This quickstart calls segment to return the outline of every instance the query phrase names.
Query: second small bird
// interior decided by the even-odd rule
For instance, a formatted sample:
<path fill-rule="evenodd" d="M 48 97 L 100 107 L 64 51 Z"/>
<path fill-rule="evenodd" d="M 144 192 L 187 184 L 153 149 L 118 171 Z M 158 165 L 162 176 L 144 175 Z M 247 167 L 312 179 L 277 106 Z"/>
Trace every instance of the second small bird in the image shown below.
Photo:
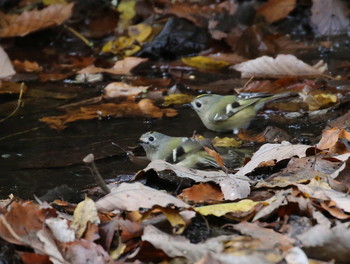
<path fill-rule="evenodd" d="M 143 147 L 149 160 L 153 161 L 159 159 L 164 160 L 168 162 L 177 164 L 181 166 L 189 168 L 206 167 L 210 166 L 213 167 L 219 167 L 214 158 L 207 153 L 199 142 L 193 139 L 185 137 L 173 137 L 157 132 L 153 132 L 144 133 L 140 138 L 140 143 Z"/>
<path fill-rule="evenodd" d="M 233 131 L 236 135 L 239 131 L 239 129 L 246 129 L 259 110 L 263 108 L 265 103 L 269 101 L 290 96 L 290 92 L 273 95 L 259 94 L 249 98 L 243 98 L 233 95 L 221 96 L 223 95 L 211 94 L 201 95 L 195 98 L 191 103 L 192 108 L 196 111 L 205 126 L 210 130 L 218 132 L 229 132 Z"/>

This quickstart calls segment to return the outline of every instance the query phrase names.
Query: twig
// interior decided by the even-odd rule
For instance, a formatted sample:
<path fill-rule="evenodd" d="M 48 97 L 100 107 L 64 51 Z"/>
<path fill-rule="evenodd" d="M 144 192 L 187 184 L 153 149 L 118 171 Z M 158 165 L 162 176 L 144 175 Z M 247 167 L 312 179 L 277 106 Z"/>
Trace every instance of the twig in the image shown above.
<path fill-rule="evenodd" d="M 106 194 L 110 193 L 110 189 L 109 189 L 101 175 L 98 170 L 95 164 L 94 159 L 94 155 L 92 154 L 88 154 L 83 160 L 83 161 L 89 168 L 96 181 L 103 191 Z"/>
<path fill-rule="evenodd" d="M 87 46 L 92 47 L 94 46 L 94 44 L 83 36 L 83 35 L 78 32 L 72 28 L 66 25 L 64 25 L 64 29 L 65 28 L 69 31 L 75 36 L 85 43 Z"/>
<path fill-rule="evenodd" d="M 3 122 L 15 114 L 19 108 L 22 102 L 23 91 L 24 83 L 21 83 L 19 97 L 17 101 L 17 105 L 15 109 L 6 117 L 0 120 L 0 123 Z"/>

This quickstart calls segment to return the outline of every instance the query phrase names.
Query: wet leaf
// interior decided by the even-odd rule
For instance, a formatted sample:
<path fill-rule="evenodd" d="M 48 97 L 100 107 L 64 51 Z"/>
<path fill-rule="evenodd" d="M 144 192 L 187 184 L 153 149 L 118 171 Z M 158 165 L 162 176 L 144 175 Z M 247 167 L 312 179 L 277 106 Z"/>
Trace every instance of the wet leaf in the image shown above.
<path fill-rule="evenodd" d="M 143 62 L 149 60 L 144 58 L 130 57 L 125 58 L 125 59 L 117 61 L 113 67 L 109 69 L 101 68 L 93 66 L 89 66 L 79 71 L 77 73 L 84 74 L 106 73 L 107 73 L 119 75 L 128 74 L 130 74 L 131 70 L 138 65 Z"/>
<path fill-rule="evenodd" d="M 241 72 L 242 78 L 259 77 L 264 77 L 277 78 L 289 76 L 317 76 L 322 75 L 327 68 L 327 64 L 325 64 L 322 60 L 313 66 L 311 66 L 296 58 L 295 56 L 291 55 L 279 54 L 275 59 L 271 57 L 265 56 L 260 57 L 256 59 L 248 61 L 238 64 L 233 67 L 236 70 Z"/>
<path fill-rule="evenodd" d="M 334 153 L 338 153 L 336 147 L 337 142 L 340 140 L 350 141 L 350 133 L 343 129 L 340 129 L 335 127 L 330 129 L 325 129 L 322 133 L 322 137 L 319 143 L 316 145 L 318 149 L 322 149 L 323 150 L 328 149 Z M 345 148 L 345 153 L 349 152 L 350 150 L 347 150 L 347 148 Z M 342 154 L 344 153 L 340 153 L 338 154 Z"/>
<path fill-rule="evenodd" d="M 171 105 L 186 104 L 191 102 L 195 96 L 193 96 L 185 94 L 171 94 L 164 97 L 164 102 L 162 105 L 166 107 Z"/>
<path fill-rule="evenodd" d="M 105 94 L 104 97 L 108 99 L 109 98 L 126 97 L 131 100 L 135 100 L 135 97 L 142 93 L 146 93 L 146 92 L 149 87 L 143 86 L 136 87 L 125 83 L 123 82 L 115 82 L 108 84 L 104 89 Z"/>
<path fill-rule="evenodd" d="M 218 71 L 228 67 L 231 64 L 225 61 L 207 57 L 201 56 L 197 56 L 195 57 L 185 57 L 181 59 L 181 61 L 190 66 L 198 69 L 201 70 Z"/>
<path fill-rule="evenodd" d="M 40 72 L 42 71 L 42 67 L 36 62 L 31 62 L 27 60 L 22 61 L 16 60 L 15 61 L 14 59 L 13 64 L 17 72 Z"/>
<path fill-rule="evenodd" d="M 224 198 L 224 196 L 220 189 L 220 187 L 209 182 L 210 183 L 202 183 L 194 185 L 191 187 L 183 190 L 181 194 L 178 197 L 186 201 L 190 201 L 198 203 L 209 203 L 217 201 L 222 201 Z"/>
<path fill-rule="evenodd" d="M 0 47 L 0 79 L 4 79 L 10 77 L 16 73 L 8 56 L 1 46 Z"/>
<path fill-rule="evenodd" d="M 77 238 L 81 238 L 85 231 L 87 227 L 88 222 L 99 225 L 100 221 L 100 220 L 97 213 L 97 209 L 95 204 L 93 200 L 85 196 L 85 200 L 79 203 L 76 208 L 74 212 L 74 217 L 72 225 L 71 223 L 71 228 L 75 230 Z"/>
<path fill-rule="evenodd" d="M 96 205 L 99 211 L 111 211 L 117 209 L 127 211 L 136 211 L 140 208 L 151 208 L 155 205 L 158 205 L 164 207 L 171 204 L 178 207 L 187 208 L 189 207 L 189 205 L 174 197 L 164 192 L 145 186 L 140 183 L 123 183 L 119 186 L 111 189 L 111 193 L 105 196 L 96 202 Z"/>
<path fill-rule="evenodd" d="M 311 10 L 312 14 L 311 19 L 312 24 L 318 34 L 322 36 L 327 35 L 338 35 L 344 33 L 348 30 L 349 22 L 348 13 L 349 9 L 343 1 L 337 0 L 312 0 L 313 4 Z"/>
<path fill-rule="evenodd" d="M 274 160 L 278 161 L 296 156 L 301 157 L 306 157 L 306 150 L 311 147 L 307 145 L 293 145 L 288 142 L 283 142 L 280 144 L 265 144 L 256 152 L 254 154 L 250 161 L 235 174 L 238 175 L 245 175 L 250 172 L 254 170 L 260 163 L 265 162 L 270 160 Z"/>
<path fill-rule="evenodd" d="M 4 82 L 0 82 L 0 94 L 16 94 L 20 93 L 21 89 L 23 89 L 23 93 L 25 93 L 27 91 L 27 87 L 25 84 L 10 82 L 6 82 L 2 81 Z"/>
<path fill-rule="evenodd" d="M 204 206 L 200 207 L 195 207 L 196 211 L 203 215 L 214 215 L 218 217 L 219 217 L 231 212 L 246 212 L 251 210 L 261 202 L 255 202 L 251 200 L 247 199 L 245 199 L 238 202 L 232 203 L 225 203 L 213 205 Z"/>
<path fill-rule="evenodd" d="M 118 5 L 117 9 L 120 14 L 118 25 L 118 31 L 121 32 L 128 28 L 132 21 L 132 20 L 136 14 L 135 5 L 136 7 L 137 0 L 128 0 L 126 1 L 121 1 Z"/>
<path fill-rule="evenodd" d="M 333 94 L 329 94 L 323 93 L 314 94 L 306 93 L 303 92 L 298 94 L 303 98 L 303 101 L 307 103 L 308 106 L 310 111 L 313 111 L 318 110 L 322 108 L 328 107 L 329 105 L 333 105 L 338 102 L 338 100 L 337 95 Z"/>
<path fill-rule="evenodd" d="M 221 138 L 216 136 L 212 141 L 212 144 L 216 147 L 237 147 L 241 145 L 242 143 L 242 141 L 237 141 L 236 139 L 229 137 L 225 137 Z"/>
<path fill-rule="evenodd" d="M 267 22 L 272 23 L 284 18 L 295 8 L 296 4 L 296 0 L 269 0 L 269 1 L 260 7 L 257 11 L 257 13 L 263 15 L 265 18 Z"/>
<path fill-rule="evenodd" d="M 300 241 L 302 242 L 304 251 L 308 254 L 308 256 L 326 261 L 334 260 L 338 263 L 346 263 L 350 257 L 350 239 L 349 241 L 350 232 L 348 228 L 343 223 L 337 223 L 337 225 L 331 228 L 327 226 L 321 225 L 317 225 L 313 227 L 305 232 L 297 236 Z"/>
<path fill-rule="evenodd" d="M 156 107 L 150 99 L 144 99 L 137 103 L 127 101 L 119 104 L 110 103 L 95 105 L 86 106 L 78 108 L 70 109 L 67 114 L 62 115 L 58 116 L 44 117 L 40 118 L 39 121 L 49 124 L 51 128 L 60 130 L 66 128 L 66 124 L 79 120 L 87 120 L 104 117 L 110 116 L 115 117 L 138 117 L 142 116 L 155 118 L 170 117 L 177 115 L 177 111 L 173 109 L 163 109 Z"/>
<path fill-rule="evenodd" d="M 222 193 L 223 193 L 226 200 L 233 200 L 237 199 L 246 198 L 250 192 L 250 188 L 249 179 L 246 177 L 235 177 L 231 174 L 228 174 L 222 171 L 204 171 L 192 169 L 188 169 L 175 164 L 171 164 L 161 160 L 155 160 L 150 163 L 144 170 L 145 171 L 152 169 L 156 171 L 160 171 L 169 170 L 173 171 L 178 177 L 189 178 L 197 182 L 207 182 L 212 181 L 220 185 Z"/>
<path fill-rule="evenodd" d="M 59 4 L 51 5 L 41 10 L 25 11 L 19 15 L 11 15 L 0 13 L 0 37 L 7 37 L 24 36 L 32 32 L 44 29 L 52 26 L 56 26 L 62 24 L 66 20 L 71 17 L 74 4 L 75 3 L 71 3 L 66 5 Z"/>

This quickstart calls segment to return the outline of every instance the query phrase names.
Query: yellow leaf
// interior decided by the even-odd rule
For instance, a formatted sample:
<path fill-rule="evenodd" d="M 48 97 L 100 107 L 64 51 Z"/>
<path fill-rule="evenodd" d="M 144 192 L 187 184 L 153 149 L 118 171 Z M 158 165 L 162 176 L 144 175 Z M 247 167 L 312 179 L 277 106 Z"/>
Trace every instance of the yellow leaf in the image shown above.
<path fill-rule="evenodd" d="M 247 212 L 254 208 L 257 205 L 263 203 L 261 202 L 255 202 L 251 200 L 247 199 L 245 199 L 238 202 L 212 205 L 205 206 L 199 207 L 194 208 L 197 212 L 203 215 L 214 215 L 219 217 L 228 213 L 233 212 Z"/>
<path fill-rule="evenodd" d="M 237 147 L 241 145 L 242 143 L 242 141 L 238 141 L 233 138 L 227 137 L 222 138 L 216 137 L 215 137 L 212 142 L 215 147 Z"/>
<path fill-rule="evenodd" d="M 74 212 L 73 217 L 73 223 L 71 224 L 71 228 L 75 230 L 77 238 L 81 238 L 84 233 L 87 226 L 87 223 L 90 222 L 94 224 L 99 224 L 100 222 L 97 211 L 94 201 L 86 196 L 84 201 L 80 202 L 77 206 Z"/>
<path fill-rule="evenodd" d="M 194 56 L 196 57 L 191 57 L 181 58 L 182 62 L 192 67 L 194 67 L 203 70 L 220 70 L 229 66 L 231 64 L 225 61 L 219 60 L 212 58 L 201 56 Z"/>
<path fill-rule="evenodd" d="M 122 0 L 119 4 L 117 8 L 117 9 L 120 14 L 118 26 L 118 31 L 121 32 L 123 31 L 130 25 L 132 20 L 136 14 L 136 10 L 135 9 L 137 1 L 138 0 Z"/>
<path fill-rule="evenodd" d="M 67 4 L 66 0 L 42 0 L 42 3 L 47 6 L 49 5 L 58 4 Z"/>
<path fill-rule="evenodd" d="M 136 40 L 139 42 L 143 42 L 151 35 L 152 31 L 152 27 L 150 25 L 143 23 L 141 23 L 136 25 L 128 27 L 128 33 L 130 37 L 131 38 Z"/>
<path fill-rule="evenodd" d="M 193 100 L 194 96 L 189 95 L 185 94 L 170 94 L 172 95 L 165 96 L 164 99 L 165 100 L 163 104 L 163 106 L 167 106 L 177 104 L 184 104 L 189 103 Z"/>

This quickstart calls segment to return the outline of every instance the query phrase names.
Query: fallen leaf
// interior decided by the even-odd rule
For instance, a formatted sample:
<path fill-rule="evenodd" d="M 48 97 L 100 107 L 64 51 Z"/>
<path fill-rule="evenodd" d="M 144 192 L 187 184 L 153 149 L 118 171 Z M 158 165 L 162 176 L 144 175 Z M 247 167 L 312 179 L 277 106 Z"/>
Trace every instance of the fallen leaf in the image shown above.
<path fill-rule="evenodd" d="M 164 102 L 162 105 L 166 107 L 172 105 L 187 104 L 191 102 L 194 98 L 195 96 L 190 95 L 186 94 L 171 94 L 164 97 Z"/>
<path fill-rule="evenodd" d="M 143 86 L 136 87 L 123 82 L 115 82 L 108 84 L 104 89 L 104 93 L 105 91 L 104 97 L 108 99 L 113 98 L 122 97 L 126 97 L 132 100 L 134 100 L 136 96 L 137 96 L 142 93 L 146 93 L 146 92 L 149 87 Z"/>
<path fill-rule="evenodd" d="M 268 23 L 272 23 L 284 18 L 295 8 L 296 4 L 296 0 L 269 0 L 268 2 L 264 4 L 257 10 L 257 14 L 263 15 Z"/>
<path fill-rule="evenodd" d="M 68 222 L 66 219 L 56 218 L 49 218 L 45 220 L 45 224 L 49 227 L 53 234 L 55 238 L 56 239 L 61 242 L 71 242 L 76 239 L 75 238 L 75 234 L 74 230 L 69 228 L 68 226 Z"/>
<path fill-rule="evenodd" d="M 125 58 L 125 59 L 117 61 L 113 67 L 109 69 L 101 68 L 93 66 L 89 66 L 79 71 L 78 72 L 78 73 L 83 74 L 88 74 L 103 73 L 103 72 L 112 74 L 121 75 L 126 74 L 124 75 L 130 74 L 132 69 L 141 63 L 146 61 L 148 60 L 147 58 L 129 57 Z"/>
<path fill-rule="evenodd" d="M 297 236 L 297 237 L 301 242 L 303 246 L 303 250 L 307 253 L 307 256 L 326 261 L 330 261 L 332 260 L 338 263 L 347 263 L 350 258 L 350 231 L 346 225 L 338 222 L 334 227 L 330 228 L 327 226 L 321 225 L 317 225 L 311 228 L 305 232 Z"/>
<path fill-rule="evenodd" d="M 339 140 L 343 140 L 350 141 L 350 133 L 343 129 L 341 129 L 334 127 L 335 128 L 327 129 L 323 130 L 322 135 L 320 142 L 315 146 L 319 149 L 325 150 L 328 149 L 333 153 L 337 153 L 335 146 L 336 148 L 336 145 Z M 346 149 L 345 153 L 347 153 L 350 151 L 346 148 L 344 149 Z M 338 153 L 339 154 L 344 154 L 342 153 Z"/>
<path fill-rule="evenodd" d="M 209 252 L 207 251 L 220 253 L 223 249 L 223 246 L 220 242 L 218 238 L 214 238 L 210 239 L 203 243 L 193 244 L 189 240 L 182 236 L 177 235 L 177 236 L 167 234 L 161 231 L 153 226 L 149 225 L 144 228 L 144 233 L 141 240 L 150 242 L 153 246 L 162 250 L 170 257 L 184 257 L 190 261 L 193 262 L 200 260 L 204 256 Z"/>
<path fill-rule="evenodd" d="M 88 222 L 98 225 L 100 222 L 100 220 L 97 213 L 97 209 L 95 204 L 93 200 L 85 196 L 85 200 L 79 203 L 76 208 L 74 212 L 73 219 L 73 221 L 70 227 L 74 230 L 75 230 L 77 238 L 81 238 L 85 231 L 87 227 Z"/>
<path fill-rule="evenodd" d="M 290 249 L 289 249 L 285 257 L 287 264 L 308 264 L 310 263 L 304 251 L 299 247 L 294 247 Z"/>
<path fill-rule="evenodd" d="M 19 15 L 12 15 L 0 13 L 0 37 L 9 37 L 24 36 L 32 32 L 44 29 L 52 26 L 56 26 L 62 24 L 66 20 L 71 17 L 73 9 L 74 3 L 71 3 L 66 5 L 60 4 L 51 5 L 41 10 L 25 11 Z"/>
<path fill-rule="evenodd" d="M 196 207 L 193 209 L 199 213 L 206 216 L 209 215 L 213 215 L 219 217 L 231 212 L 246 212 L 251 210 L 256 206 L 262 203 L 260 202 L 255 202 L 251 200 L 247 199 L 240 200 L 242 201 L 231 203 L 225 203 L 213 205 L 209 205 L 200 207 Z"/>
<path fill-rule="evenodd" d="M 199 203 L 208 203 L 217 201 L 221 201 L 225 198 L 219 187 L 209 182 L 210 183 L 202 183 L 194 185 L 192 187 L 184 189 L 180 195 L 178 195 L 179 198 L 183 200 L 188 201 Z"/>
<path fill-rule="evenodd" d="M 312 0 L 313 4 L 311 10 L 312 14 L 311 19 L 312 24 L 316 31 L 318 35 L 322 36 L 327 35 L 327 36 L 332 35 L 338 35 L 347 32 L 349 24 L 348 11 L 349 10 L 345 3 L 339 0 Z"/>
<path fill-rule="evenodd" d="M 117 209 L 127 211 L 136 211 L 140 208 L 152 208 L 155 204 L 164 207 L 172 204 L 173 205 L 181 208 L 188 208 L 189 205 L 174 197 L 164 192 L 145 186 L 140 183 L 123 183 L 115 188 L 111 188 L 111 193 L 106 195 L 96 202 L 96 206 L 99 211 L 111 211 Z"/>
<path fill-rule="evenodd" d="M 1 83 L 0 81 L 0 94 L 19 94 L 21 91 L 21 89 L 23 93 L 27 93 L 26 92 L 28 88 L 25 84 L 21 83 L 9 82 L 2 81 Z"/>
<path fill-rule="evenodd" d="M 118 5 L 117 9 L 120 14 L 118 24 L 118 32 L 122 32 L 129 27 L 132 22 L 132 20 L 136 14 L 136 9 L 135 9 L 137 1 L 138 0 L 130 0 L 128 1 L 124 1 L 118 4 Z"/>
<path fill-rule="evenodd" d="M 65 261 L 53 238 L 46 232 L 42 229 L 37 232 L 37 236 L 40 241 L 43 245 L 43 253 L 44 253 L 49 256 L 49 257 L 53 264 L 63 264 L 66 262 Z"/>
<path fill-rule="evenodd" d="M 192 169 L 188 169 L 177 165 L 168 163 L 162 160 L 155 160 L 150 163 L 144 170 L 145 171 L 152 169 L 156 171 L 161 171 L 168 170 L 172 171 L 179 177 L 185 178 L 189 178 L 197 182 L 207 182 L 212 181 L 220 185 L 222 193 L 223 193 L 226 200 L 233 200 L 245 198 L 249 195 L 250 189 L 249 178 L 245 177 L 236 177 L 232 174 L 228 174 L 223 171 L 205 171 Z"/>
<path fill-rule="evenodd" d="M 189 66 L 194 67 L 200 70 L 217 71 L 221 70 L 228 67 L 231 64 L 225 61 L 207 57 L 201 56 L 196 56 L 194 57 L 185 57 L 181 59 L 182 62 Z"/>
<path fill-rule="evenodd" d="M 111 116 L 114 117 L 133 117 L 142 116 L 156 118 L 160 118 L 164 116 L 168 117 L 172 117 L 177 115 L 177 111 L 173 109 L 162 109 L 154 105 L 152 101 L 148 99 L 144 99 L 137 103 L 128 101 L 124 102 L 118 104 L 110 103 L 80 107 L 80 108 L 69 109 L 67 114 L 62 115 L 58 116 L 44 117 L 40 118 L 39 121 L 47 123 L 51 128 L 59 130 L 66 128 L 66 124 L 79 120 L 88 120 L 96 118 Z"/>
<path fill-rule="evenodd" d="M 224 162 L 223 158 L 218 152 L 213 149 L 203 146 L 205 147 L 203 147 L 206 152 L 212 157 L 213 157 L 218 165 L 222 168 L 226 168 Z"/>
<path fill-rule="evenodd" d="M 279 78 L 289 76 L 317 76 L 322 75 L 327 68 L 327 64 L 325 64 L 322 60 L 313 66 L 311 66 L 296 58 L 295 56 L 291 55 L 279 54 L 275 59 L 271 57 L 264 56 L 238 64 L 233 67 L 236 70 L 241 72 L 242 78 L 258 77 L 262 77 Z"/>
<path fill-rule="evenodd" d="M 306 150 L 311 147 L 307 145 L 293 145 L 290 143 L 285 141 L 280 144 L 265 144 L 255 153 L 251 159 L 245 166 L 238 170 L 238 172 L 234 175 L 245 175 L 254 170 L 261 162 L 265 162 L 271 160 L 276 160 L 277 162 L 281 160 L 290 158 L 294 156 L 302 157 L 306 157 Z"/>
<path fill-rule="evenodd" d="M 277 246 L 279 246 L 283 248 L 291 248 L 295 241 L 294 239 L 288 237 L 288 236 L 280 234 L 271 229 L 265 228 L 258 226 L 258 224 L 254 223 L 243 222 L 234 226 L 234 229 L 242 233 L 243 234 L 248 235 L 254 238 L 257 238 L 262 241 L 263 244 L 268 248 L 273 248 Z"/>
<path fill-rule="evenodd" d="M 212 141 L 212 144 L 216 147 L 239 147 L 242 143 L 242 141 L 238 141 L 235 139 L 230 137 L 226 137 L 222 138 L 216 136 Z"/>
<path fill-rule="evenodd" d="M 36 62 L 31 62 L 27 60 L 22 61 L 16 60 L 15 61 L 14 59 L 13 64 L 17 72 L 41 72 L 43 68 Z"/>
<path fill-rule="evenodd" d="M 0 79 L 4 79 L 10 77 L 16 73 L 8 56 L 1 46 L 0 47 Z"/>

